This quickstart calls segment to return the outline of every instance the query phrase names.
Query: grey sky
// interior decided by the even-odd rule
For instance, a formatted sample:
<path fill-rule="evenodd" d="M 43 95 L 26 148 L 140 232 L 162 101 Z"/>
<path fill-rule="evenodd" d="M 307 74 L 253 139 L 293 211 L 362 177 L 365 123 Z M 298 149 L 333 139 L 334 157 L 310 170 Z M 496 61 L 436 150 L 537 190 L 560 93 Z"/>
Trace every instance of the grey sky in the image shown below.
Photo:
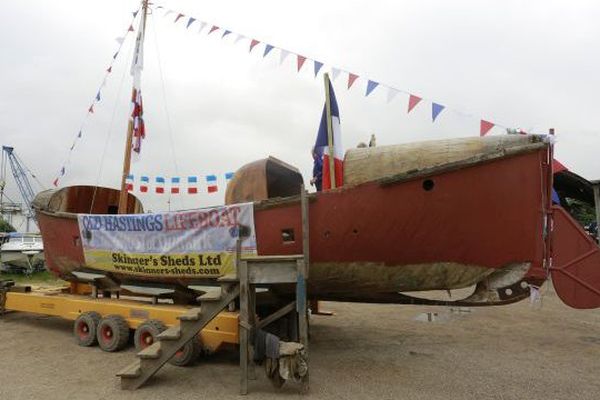
<path fill-rule="evenodd" d="M 391 104 L 386 104 L 386 91 L 378 87 L 368 99 L 364 97 L 366 80 L 359 80 L 349 92 L 343 75 L 334 84 L 341 112 L 343 143 L 348 148 L 376 133 L 379 145 L 433 139 L 479 135 L 479 116 L 506 125 L 542 133 L 553 127 L 557 129 L 557 158 L 585 178 L 600 178 L 600 116 L 597 98 L 600 85 L 600 1 L 316 1 L 171 1 L 155 3 L 324 62 L 326 67 L 337 66 L 473 115 L 473 119 L 446 111 L 432 124 L 430 102 L 423 102 L 407 116 L 407 96 L 400 94 Z M 272 155 L 299 167 L 308 181 L 311 168 L 310 148 L 314 141 L 323 102 L 322 75 L 314 79 L 309 61 L 298 75 L 292 56 L 280 67 L 276 49 L 264 60 L 262 42 L 249 56 L 247 40 L 234 45 L 234 34 L 222 40 L 220 34 L 198 35 L 196 26 L 186 31 L 182 22 L 173 25 L 175 14 L 164 18 L 161 11 L 149 18 L 146 45 L 146 62 L 142 84 L 148 135 L 143 145 L 142 159 L 132 167 L 135 173 L 187 176 L 231 171 L 249 161 Z M 68 1 L 2 0 L 0 16 L 0 143 L 14 146 L 24 161 L 49 188 L 65 158 L 117 46 L 115 39 L 126 29 L 138 1 Z M 133 39 L 130 34 L 107 83 L 102 100 L 84 130 L 84 136 L 73 153 L 62 184 L 88 183 L 118 186 L 131 83 L 128 70 Z M 172 209 L 222 203 L 222 191 L 217 195 L 180 196 L 172 200 Z M 140 196 L 148 209 L 166 209 L 166 197 Z M 11 179 L 9 193 L 18 198 Z M 503 134 L 502 130 L 494 129 L 491 134 Z"/>

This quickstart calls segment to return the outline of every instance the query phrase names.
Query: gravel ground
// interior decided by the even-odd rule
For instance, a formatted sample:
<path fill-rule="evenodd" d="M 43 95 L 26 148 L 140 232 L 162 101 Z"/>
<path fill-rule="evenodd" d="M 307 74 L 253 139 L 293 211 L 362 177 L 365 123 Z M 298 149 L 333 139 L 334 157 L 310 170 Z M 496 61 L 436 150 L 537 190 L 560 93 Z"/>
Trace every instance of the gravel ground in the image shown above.
<path fill-rule="evenodd" d="M 336 316 L 314 316 L 311 321 L 311 391 L 303 397 L 292 383 L 281 390 L 274 389 L 258 368 L 258 379 L 251 382 L 249 398 L 380 399 L 527 399 L 600 399 L 600 311 L 577 311 L 564 306 L 550 289 L 546 288 L 541 309 L 532 308 L 527 301 L 510 306 L 481 308 L 462 313 L 452 313 L 446 308 L 338 303 L 323 303 L 322 308 L 336 311 Z M 224 351 L 202 360 L 195 367 L 185 368 L 166 366 L 147 385 L 135 392 L 121 391 L 115 373 L 134 359 L 134 350 L 107 354 L 96 348 L 82 348 L 75 345 L 71 333 L 71 323 L 60 319 L 15 313 L 0 318 L 0 400 L 23 399 L 219 399 L 238 398 L 239 380 L 236 350 Z M 421 322 L 415 319 L 421 312 L 439 312 L 437 322 Z"/>

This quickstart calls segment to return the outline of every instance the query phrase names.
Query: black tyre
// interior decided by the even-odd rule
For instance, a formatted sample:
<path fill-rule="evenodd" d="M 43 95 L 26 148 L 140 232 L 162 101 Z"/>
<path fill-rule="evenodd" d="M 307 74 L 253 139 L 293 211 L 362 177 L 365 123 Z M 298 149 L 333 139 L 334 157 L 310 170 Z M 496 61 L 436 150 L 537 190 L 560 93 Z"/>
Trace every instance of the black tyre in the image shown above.
<path fill-rule="evenodd" d="M 167 329 L 166 325 L 160 321 L 151 319 L 146 321 L 139 325 L 134 334 L 134 343 L 136 350 L 140 351 L 144 349 L 152 344 L 156 341 L 156 337 L 162 332 Z"/>
<path fill-rule="evenodd" d="M 176 353 L 169 361 L 170 364 L 177 366 L 188 366 L 194 363 L 199 357 L 202 351 L 202 347 L 197 337 L 195 337 L 187 343 L 180 349 Z"/>
<path fill-rule="evenodd" d="M 80 314 L 74 322 L 74 326 L 73 331 L 78 345 L 87 347 L 96 345 L 98 343 L 97 338 L 97 331 L 98 325 L 102 317 L 98 312 L 85 312 Z"/>
<path fill-rule="evenodd" d="M 101 319 L 97 331 L 97 337 L 98 343 L 101 349 L 108 352 L 115 352 L 121 350 L 127 345 L 129 338 L 129 327 L 124 318 L 118 315 L 110 315 Z"/>

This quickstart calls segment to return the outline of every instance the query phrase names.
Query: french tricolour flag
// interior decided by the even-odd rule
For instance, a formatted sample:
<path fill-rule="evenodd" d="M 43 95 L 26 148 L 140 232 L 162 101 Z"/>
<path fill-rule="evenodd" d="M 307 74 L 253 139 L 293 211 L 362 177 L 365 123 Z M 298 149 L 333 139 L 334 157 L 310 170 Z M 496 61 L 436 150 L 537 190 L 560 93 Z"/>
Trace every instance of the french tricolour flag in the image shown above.
<path fill-rule="evenodd" d="M 329 91 L 332 135 L 332 149 L 334 165 L 334 178 L 332 181 L 330 166 L 330 158 L 328 136 L 328 124 L 327 101 L 324 107 L 315 145 L 316 153 L 321 156 L 323 161 L 322 182 L 322 190 L 343 186 L 343 160 L 344 154 L 341 139 L 340 116 L 338 106 L 333 88 L 327 76 L 327 87 Z"/>
<path fill-rule="evenodd" d="M 217 179 L 216 175 L 210 175 L 206 176 L 207 185 L 207 189 L 208 193 L 213 193 L 218 191 L 217 180 Z"/>
<path fill-rule="evenodd" d="M 179 194 L 179 190 L 180 178 L 178 177 L 172 177 L 171 180 L 171 194 Z"/>
<path fill-rule="evenodd" d="M 155 192 L 158 194 L 163 194 L 164 192 L 165 182 L 165 178 L 160 176 L 156 176 L 158 177 L 155 177 Z"/>
<path fill-rule="evenodd" d="M 133 185 L 134 180 L 134 176 L 132 174 L 128 174 L 126 178 L 126 189 L 128 192 L 132 192 L 134 188 Z"/>
<path fill-rule="evenodd" d="M 146 193 L 148 190 L 149 181 L 149 177 L 147 176 L 141 176 L 140 181 L 140 192 L 142 193 Z"/>
<path fill-rule="evenodd" d="M 198 192 L 197 181 L 197 177 L 195 176 L 188 176 L 187 180 L 188 186 L 188 194 L 197 194 Z"/>

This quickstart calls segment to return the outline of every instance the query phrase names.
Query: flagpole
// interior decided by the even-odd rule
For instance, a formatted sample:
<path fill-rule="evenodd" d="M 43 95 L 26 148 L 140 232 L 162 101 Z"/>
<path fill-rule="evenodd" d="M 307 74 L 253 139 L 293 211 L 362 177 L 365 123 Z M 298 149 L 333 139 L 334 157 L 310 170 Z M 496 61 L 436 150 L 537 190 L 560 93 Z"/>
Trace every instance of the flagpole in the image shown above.
<path fill-rule="evenodd" d="M 121 182 L 121 187 L 119 199 L 118 210 L 119 214 L 127 214 L 127 208 L 128 192 L 126 179 L 130 173 L 132 144 L 133 138 L 133 120 L 130 118 L 128 122 L 127 133 L 125 148 L 123 167 Z M 145 26 L 148 7 L 148 0 L 142 0 L 142 8 L 143 16 L 142 14 L 143 22 L 142 29 L 145 30 Z M 135 82 L 132 91 L 132 98 L 133 100 L 136 93 Z M 142 31 L 142 39 L 145 36 Z"/>
<path fill-rule="evenodd" d="M 329 77 L 328 73 L 324 73 L 324 80 L 326 100 L 327 131 L 328 141 L 329 165 L 324 167 L 329 168 L 330 174 L 330 189 L 336 189 L 335 171 L 334 158 L 333 135 L 332 122 L 331 109 L 330 90 L 329 92 L 330 84 Z"/>

